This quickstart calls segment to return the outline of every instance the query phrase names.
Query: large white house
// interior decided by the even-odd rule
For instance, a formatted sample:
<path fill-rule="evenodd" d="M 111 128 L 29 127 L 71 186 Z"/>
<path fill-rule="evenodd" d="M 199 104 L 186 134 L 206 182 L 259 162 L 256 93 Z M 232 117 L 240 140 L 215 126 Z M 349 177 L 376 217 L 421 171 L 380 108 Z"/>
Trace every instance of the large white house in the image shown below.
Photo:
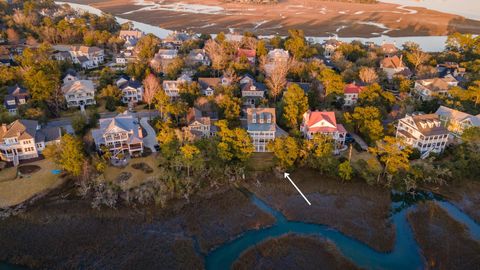
<path fill-rule="evenodd" d="M 273 72 L 277 66 L 285 65 L 288 63 L 290 56 L 288 51 L 287 50 L 279 49 L 275 49 L 268 52 L 266 59 L 267 57 L 267 62 L 264 67 L 267 76 Z"/>
<path fill-rule="evenodd" d="M 120 153 L 128 153 L 131 155 L 139 155 L 143 153 L 143 132 L 138 120 L 126 111 L 126 112 L 115 117 L 111 118 L 104 118 L 99 120 L 99 129 L 92 129 L 92 135 L 97 149 L 101 149 L 103 145 L 108 148 L 113 153 L 114 158 Z"/>
<path fill-rule="evenodd" d="M 356 104 L 358 100 L 360 92 L 365 88 L 354 83 L 350 83 L 352 84 L 347 84 L 344 88 L 344 105 L 347 106 L 351 106 Z"/>
<path fill-rule="evenodd" d="M 247 132 L 253 140 L 253 144 L 255 148 L 255 152 L 268 152 L 267 144 L 275 139 L 276 131 L 276 119 L 275 108 L 247 108 Z"/>
<path fill-rule="evenodd" d="M 85 105 L 92 105 L 96 104 L 95 97 L 95 88 L 93 82 L 90 80 L 78 80 L 72 81 L 67 83 L 62 86 L 62 92 L 65 98 L 68 107 L 79 107 L 83 109 Z"/>
<path fill-rule="evenodd" d="M 71 56 L 73 63 L 78 64 L 85 69 L 90 69 L 97 68 L 100 64 L 104 62 L 104 50 L 97 47 L 79 46 L 72 46 L 69 52 Z"/>
<path fill-rule="evenodd" d="M 406 115 L 404 118 L 400 119 L 397 126 L 396 137 L 404 139 L 405 143 L 417 149 L 421 152 L 423 158 L 427 157 L 431 152 L 436 153 L 440 153 L 444 151 L 448 140 L 449 134 L 448 130 L 442 124 L 438 115 L 434 114 L 426 114 L 418 113 L 411 115 Z"/>
<path fill-rule="evenodd" d="M 1 125 L 0 132 L 0 159 L 5 161 L 12 162 L 15 166 L 19 164 L 20 160 L 24 160 L 28 159 L 37 158 L 41 152 L 45 149 L 46 145 L 54 143 L 59 143 L 61 138 L 61 131 L 59 127 L 51 128 L 41 128 L 37 121 L 31 120 L 17 120 L 8 125 L 5 124 Z"/>
<path fill-rule="evenodd" d="M 125 104 L 135 104 L 143 100 L 143 96 L 144 90 L 143 84 L 139 81 L 131 79 L 127 77 L 121 77 L 116 83 L 119 88 L 122 92 L 122 102 Z"/>
<path fill-rule="evenodd" d="M 329 136 L 336 142 L 336 149 L 343 148 L 347 131 L 342 124 L 338 124 L 336 121 L 335 113 L 331 111 L 306 111 L 303 116 L 303 120 L 300 129 L 303 134 L 307 139 L 311 139 L 317 134 L 321 134 Z"/>
<path fill-rule="evenodd" d="M 453 87 L 458 86 L 458 82 L 455 78 L 451 77 L 447 77 L 445 78 L 436 78 L 420 80 L 415 81 L 414 89 L 414 93 L 417 97 L 423 101 L 430 100 L 435 96 L 446 96 L 449 90 Z"/>
<path fill-rule="evenodd" d="M 470 114 L 453 109 L 444 106 L 440 106 L 435 113 L 439 118 L 442 123 L 442 125 L 446 127 L 450 132 L 454 136 L 458 137 L 462 135 L 465 130 L 472 127 L 480 127 L 480 114 L 475 116 Z"/>

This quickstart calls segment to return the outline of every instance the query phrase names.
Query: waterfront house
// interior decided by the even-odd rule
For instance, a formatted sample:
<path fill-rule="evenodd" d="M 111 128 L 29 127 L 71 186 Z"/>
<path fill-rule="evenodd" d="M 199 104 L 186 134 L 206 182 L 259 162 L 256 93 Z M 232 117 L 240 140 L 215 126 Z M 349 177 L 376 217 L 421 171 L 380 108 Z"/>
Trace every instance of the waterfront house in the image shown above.
<path fill-rule="evenodd" d="M 287 65 L 288 62 L 290 57 L 289 53 L 287 50 L 279 49 L 275 49 L 268 52 L 266 59 L 266 63 L 264 67 L 267 76 L 273 72 L 277 66 L 286 65 Z"/>
<path fill-rule="evenodd" d="M 396 137 L 398 138 L 402 138 L 406 144 L 419 150 L 423 158 L 427 157 L 431 152 L 435 153 L 439 153 L 443 152 L 447 144 L 449 132 L 441 122 L 439 116 L 436 114 L 430 114 L 417 113 L 410 115 L 407 114 L 404 118 L 400 119 L 397 126 Z"/>
<path fill-rule="evenodd" d="M 387 57 L 381 60 L 380 64 L 380 68 L 386 73 L 388 80 L 392 80 L 395 75 L 401 75 L 405 77 L 410 77 L 411 73 L 408 67 L 404 64 L 402 54 L 399 58 L 396 54 L 392 57 Z"/>
<path fill-rule="evenodd" d="M 458 81 L 452 77 L 446 78 L 437 78 L 418 80 L 415 81 L 414 90 L 414 95 L 418 97 L 422 101 L 430 100 L 436 96 L 444 96 L 448 95 L 448 91 L 453 87 L 458 86 Z"/>
<path fill-rule="evenodd" d="M 276 129 L 276 119 L 275 108 L 247 108 L 247 132 L 251 137 L 255 148 L 255 152 L 266 152 L 268 151 L 267 147 L 269 142 L 273 141 L 275 139 Z"/>
<path fill-rule="evenodd" d="M 330 38 L 323 43 L 322 46 L 324 50 L 324 56 L 326 59 L 330 59 L 338 48 L 338 47 L 343 43 L 335 38 Z"/>
<path fill-rule="evenodd" d="M 96 147 L 100 150 L 104 146 L 108 148 L 112 152 L 114 157 L 121 153 L 125 154 L 129 154 L 132 156 L 141 155 L 143 152 L 143 130 L 139 123 L 138 119 L 133 117 L 134 116 L 127 111 L 112 118 L 103 118 L 99 120 L 99 129 L 92 129 L 92 134 Z"/>
<path fill-rule="evenodd" d="M 334 111 L 308 111 L 303 114 L 303 120 L 301 125 L 300 130 L 304 136 L 308 139 L 312 139 L 316 134 L 321 134 L 329 136 L 336 142 L 336 148 L 343 148 L 347 131 L 342 124 L 337 123 Z"/>
<path fill-rule="evenodd" d="M 95 98 L 95 88 L 93 82 L 90 80 L 78 80 L 70 82 L 63 85 L 61 89 L 66 101 L 68 108 L 75 107 L 79 107 L 83 110 L 85 105 L 92 105 L 96 104 Z"/>
<path fill-rule="evenodd" d="M 18 85 L 10 86 L 12 87 L 7 87 L 7 94 L 4 98 L 4 105 L 10 114 L 14 115 L 18 113 L 18 107 L 22 105 L 26 104 L 27 101 L 29 97 L 29 95 L 26 89 L 22 87 L 17 84 Z"/>
<path fill-rule="evenodd" d="M 397 54 L 398 52 L 398 48 L 397 48 L 395 43 L 389 43 L 384 41 L 380 47 L 380 48 L 382 52 L 385 56 L 386 57 L 391 57 Z"/>
<path fill-rule="evenodd" d="M 20 160 L 24 160 L 28 159 L 37 158 L 45 148 L 48 145 L 54 143 L 59 143 L 61 138 L 61 131 L 59 127 L 51 128 L 41 128 L 37 121 L 31 120 L 17 120 L 10 124 L 2 124 L 0 130 L 0 159 L 8 162 L 12 162 L 15 166 L 19 164 Z"/>
<path fill-rule="evenodd" d="M 451 135 L 458 137 L 460 137 L 466 129 L 473 127 L 480 127 L 480 114 L 475 116 L 470 114 L 453 109 L 444 106 L 440 106 L 435 113 L 439 118 L 443 126 L 447 128 Z"/>

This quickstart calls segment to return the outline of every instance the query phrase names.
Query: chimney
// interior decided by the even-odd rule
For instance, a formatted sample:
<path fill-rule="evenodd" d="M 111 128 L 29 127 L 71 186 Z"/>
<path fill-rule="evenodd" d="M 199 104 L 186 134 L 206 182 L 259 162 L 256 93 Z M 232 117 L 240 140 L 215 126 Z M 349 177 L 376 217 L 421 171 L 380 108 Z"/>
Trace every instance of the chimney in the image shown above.
<path fill-rule="evenodd" d="M 138 127 L 138 136 L 141 140 L 143 137 L 143 131 L 141 126 L 139 124 Z"/>
<path fill-rule="evenodd" d="M 3 133 L 7 132 L 7 126 L 4 122 L 1 127 L 1 129 Z"/>

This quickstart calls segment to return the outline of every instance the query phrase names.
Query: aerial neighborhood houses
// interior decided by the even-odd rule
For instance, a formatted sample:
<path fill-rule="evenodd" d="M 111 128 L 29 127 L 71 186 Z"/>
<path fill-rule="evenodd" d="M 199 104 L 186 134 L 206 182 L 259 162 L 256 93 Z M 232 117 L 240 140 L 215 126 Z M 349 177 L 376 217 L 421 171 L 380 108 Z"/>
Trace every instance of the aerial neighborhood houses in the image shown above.
<path fill-rule="evenodd" d="M 247 131 L 251 138 L 252 138 L 253 144 L 255 148 L 255 152 L 268 152 L 268 143 L 274 140 L 276 136 L 276 119 L 275 108 L 247 108 Z"/>
<path fill-rule="evenodd" d="M 347 106 L 351 106 L 356 104 L 358 100 L 359 96 L 359 95 L 364 88 L 363 86 L 360 86 L 354 83 L 350 83 L 352 84 L 347 84 L 344 88 L 344 105 Z"/>
<path fill-rule="evenodd" d="M 403 139 L 406 144 L 414 148 L 418 149 L 423 157 L 427 156 L 431 153 L 439 153 L 443 152 L 447 144 L 449 136 L 449 132 L 445 126 L 441 122 L 439 115 L 433 114 L 413 113 L 415 114 L 407 115 L 398 121 L 396 136 Z"/>
<path fill-rule="evenodd" d="M 342 42 L 336 39 L 332 38 L 327 40 L 322 44 L 324 51 L 324 52 L 323 56 L 327 59 L 330 59 L 338 48 L 342 43 Z"/>
<path fill-rule="evenodd" d="M 19 105 L 20 106 L 26 104 L 27 100 L 29 97 L 28 91 L 23 87 L 22 87 L 17 84 L 17 85 L 12 86 L 7 88 L 7 94 L 4 98 L 4 105 L 8 112 L 13 115 L 17 114 Z"/>
<path fill-rule="evenodd" d="M 211 62 L 209 58 L 204 49 L 194 49 L 190 51 L 186 59 L 187 64 L 191 66 L 202 65 L 208 66 L 212 63 Z"/>
<path fill-rule="evenodd" d="M 244 105 L 250 106 L 254 106 L 259 103 L 259 101 L 265 98 L 266 88 L 266 87 L 263 83 L 259 83 L 255 81 L 248 81 L 242 84 L 241 85 L 241 92 L 244 103 Z"/>
<path fill-rule="evenodd" d="M 417 97 L 423 101 L 430 100 L 436 96 L 444 96 L 448 95 L 448 91 L 453 87 L 458 86 L 458 82 L 455 78 L 451 77 L 447 77 L 443 78 L 436 78 L 419 80 L 415 81 L 414 89 L 414 93 Z"/>
<path fill-rule="evenodd" d="M 98 68 L 100 64 L 104 63 L 104 50 L 97 47 L 79 46 L 72 46 L 69 52 L 73 63 L 80 65 L 84 69 L 91 69 Z"/>
<path fill-rule="evenodd" d="M 395 55 L 391 57 L 386 57 L 380 61 L 380 67 L 386 74 L 388 79 L 391 80 L 393 79 L 395 75 L 402 75 L 405 77 L 409 78 L 412 74 L 410 70 L 405 64 L 403 61 L 403 55 L 399 56 Z"/>
<path fill-rule="evenodd" d="M 176 80 L 164 80 L 162 84 L 163 88 L 163 89 L 168 96 L 173 100 L 174 100 L 180 97 L 180 86 L 183 84 L 187 84 L 192 82 L 192 80 L 189 75 L 183 74 Z"/>
<path fill-rule="evenodd" d="M 279 49 L 270 50 L 266 58 L 266 62 L 264 67 L 266 75 L 268 76 L 278 67 L 286 67 L 288 62 L 290 58 L 290 54 L 287 50 Z"/>
<path fill-rule="evenodd" d="M 62 87 L 62 92 L 65 98 L 68 108 L 74 107 L 78 107 L 83 111 L 87 105 L 92 105 L 96 104 L 95 97 L 95 88 L 94 83 L 90 80 L 77 80 L 66 83 Z"/>
<path fill-rule="evenodd" d="M 456 137 L 460 137 L 466 129 L 473 127 L 480 127 L 480 115 L 473 115 L 443 106 L 440 106 L 435 113 L 439 118 L 443 126 L 445 126 L 451 134 Z"/>
<path fill-rule="evenodd" d="M 187 129 L 194 138 L 203 138 L 213 136 L 216 131 L 216 126 L 213 125 L 213 119 L 209 116 L 204 114 L 200 109 L 194 107 L 188 110 L 186 120 L 187 118 Z"/>
<path fill-rule="evenodd" d="M 8 125 L 6 124 L 2 124 L 0 130 L 0 159 L 4 161 L 13 162 L 14 165 L 18 165 L 21 159 L 22 160 L 37 158 L 41 152 L 45 149 L 46 145 L 60 142 L 61 134 L 60 128 L 41 128 L 38 122 L 33 120 L 17 120 Z"/>
<path fill-rule="evenodd" d="M 139 123 L 138 119 L 126 111 L 124 113 L 111 118 L 104 118 L 100 120 L 98 129 L 92 129 L 92 135 L 97 149 L 102 150 L 104 146 L 108 151 L 112 152 L 113 156 L 117 158 L 119 154 L 129 154 L 132 156 L 140 155 L 144 152 L 143 130 Z"/>
<path fill-rule="evenodd" d="M 144 88 L 142 82 L 136 80 L 129 77 L 125 75 L 122 75 L 116 82 L 117 88 L 118 86 L 122 93 L 122 102 L 125 104 L 136 104 L 139 102 L 143 101 L 143 96 Z"/>
<path fill-rule="evenodd" d="M 335 143 L 336 151 L 341 150 L 345 144 L 345 140 L 347 132 L 342 124 L 337 123 L 335 113 L 331 111 L 308 111 L 303 114 L 303 120 L 300 129 L 303 134 L 307 139 L 311 139 L 317 134 L 321 134 L 330 137 Z"/>

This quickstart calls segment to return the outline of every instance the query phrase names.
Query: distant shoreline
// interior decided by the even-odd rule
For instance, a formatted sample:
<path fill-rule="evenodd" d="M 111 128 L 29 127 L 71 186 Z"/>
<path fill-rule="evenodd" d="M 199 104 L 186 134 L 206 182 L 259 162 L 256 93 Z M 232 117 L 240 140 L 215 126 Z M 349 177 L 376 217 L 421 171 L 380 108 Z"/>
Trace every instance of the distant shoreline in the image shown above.
<path fill-rule="evenodd" d="M 224 3 L 220 0 L 187 0 L 179 2 L 167 0 L 161 4 L 152 5 L 152 1 L 113 0 L 67 0 L 66 2 L 85 4 L 126 19 L 133 20 L 171 30 L 188 30 L 198 33 L 213 33 L 235 31 L 241 32 L 248 31 L 261 35 L 288 35 L 288 29 L 302 29 L 307 36 L 321 37 L 326 36 L 336 36 L 344 38 L 354 37 L 359 38 L 372 38 L 384 35 L 392 37 L 421 36 L 446 36 L 455 32 L 480 34 L 480 21 L 470 20 L 457 15 L 448 14 L 417 7 L 406 7 L 388 3 L 366 4 L 337 2 L 306 0 L 288 0 L 275 5 L 251 5 L 231 3 Z"/>

